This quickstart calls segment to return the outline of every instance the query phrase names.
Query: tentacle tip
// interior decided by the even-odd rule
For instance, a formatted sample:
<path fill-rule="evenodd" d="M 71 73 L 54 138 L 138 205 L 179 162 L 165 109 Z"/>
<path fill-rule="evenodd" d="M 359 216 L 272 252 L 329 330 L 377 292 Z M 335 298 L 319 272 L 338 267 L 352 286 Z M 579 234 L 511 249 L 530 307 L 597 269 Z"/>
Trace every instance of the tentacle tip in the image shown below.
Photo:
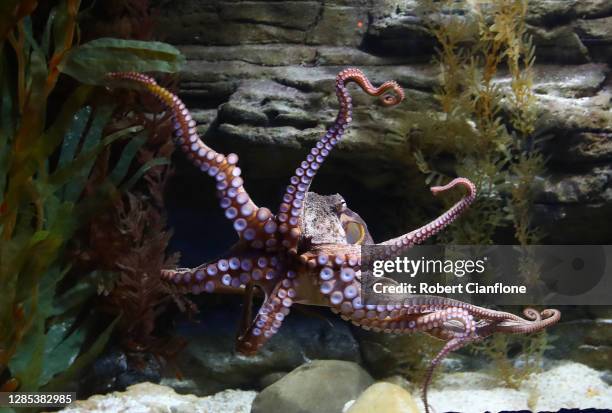
<path fill-rule="evenodd" d="M 440 192 L 443 192 L 449 190 L 458 185 L 464 186 L 469 192 L 468 196 L 475 199 L 477 191 L 476 187 L 469 179 L 461 177 L 457 177 L 450 182 L 445 185 L 441 186 L 434 186 L 430 188 L 431 192 L 435 195 Z"/>
<path fill-rule="evenodd" d="M 388 106 L 392 106 L 396 105 L 400 103 L 404 100 L 405 95 L 403 90 L 401 86 L 397 82 L 393 81 L 389 81 L 381 87 L 385 89 L 388 89 L 390 93 L 386 93 L 380 97 L 383 105 Z"/>

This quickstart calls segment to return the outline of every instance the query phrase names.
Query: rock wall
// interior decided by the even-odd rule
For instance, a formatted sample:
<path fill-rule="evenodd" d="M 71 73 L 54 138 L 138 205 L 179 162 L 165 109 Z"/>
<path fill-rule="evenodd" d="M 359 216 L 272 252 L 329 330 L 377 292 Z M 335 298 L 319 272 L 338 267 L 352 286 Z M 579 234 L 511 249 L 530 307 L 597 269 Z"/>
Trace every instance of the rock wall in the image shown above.
<path fill-rule="evenodd" d="M 361 68 L 376 83 L 395 78 L 406 90 L 407 100 L 398 107 L 386 108 L 361 93 L 354 93 L 354 125 L 315 181 L 314 189 L 322 193 L 341 193 L 368 222 L 376 240 L 403 232 L 437 214 L 440 208 L 432 205 L 423 178 L 414 167 L 412 140 L 413 119 L 423 110 L 438 110 L 432 91 L 439 82 L 437 67 L 430 63 L 435 45 L 418 16 L 416 1 L 337 0 L 255 1 L 181 0 L 161 3 L 158 24 L 159 37 L 178 46 L 189 59 L 181 75 L 180 95 L 186 100 L 208 142 L 221 150 L 238 153 L 248 187 L 258 203 L 274 207 L 290 174 L 335 116 L 337 105 L 333 87 L 335 74 L 347 65 Z M 547 174 L 539 180 L 535 220 L 549 236 L 548 241 L 558 243 L 602 243 L 612 241 L 612 227 L 606 224 L 612 210 L 612 128 L 610 64 L 612 60 L 612 2 L 604 0 L 532 1 L 527 22 L 537 48 L 535 87 L 539 115 L 536 136 L 550 138 L 545 149 L 550 158 Z M 183 218 L 174 219 L 180 239 L 181 221 L 191 229 L 210 231 L 211 227 L 198 227 L 194 220 L 223 221 L 220 214 L 201 218 L 201 211 L 215 208 L 212 184 L 185 165 L 178 168 L 181 185 L 175 186 L 175 203 Z M 200 241 L 197 261 L 202 259 L 201 247 L 212 250 L 232 240 L 216 241 L 213 245 Z M 186 264 L 192 264 L 189 249 L 185 240 Z"/>

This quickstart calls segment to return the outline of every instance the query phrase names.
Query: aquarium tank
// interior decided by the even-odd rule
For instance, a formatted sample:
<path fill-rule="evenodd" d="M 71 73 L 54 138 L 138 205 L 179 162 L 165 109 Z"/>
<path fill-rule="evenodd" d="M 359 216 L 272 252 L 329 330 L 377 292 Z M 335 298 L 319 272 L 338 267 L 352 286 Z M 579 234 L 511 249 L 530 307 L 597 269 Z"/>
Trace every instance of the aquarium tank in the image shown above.
<path fill-rule="evenodd" d="M 0 11 L 0 412 L 410 413 L 544 411 L 612 412 L 612 0 L 1 0 Z"/>

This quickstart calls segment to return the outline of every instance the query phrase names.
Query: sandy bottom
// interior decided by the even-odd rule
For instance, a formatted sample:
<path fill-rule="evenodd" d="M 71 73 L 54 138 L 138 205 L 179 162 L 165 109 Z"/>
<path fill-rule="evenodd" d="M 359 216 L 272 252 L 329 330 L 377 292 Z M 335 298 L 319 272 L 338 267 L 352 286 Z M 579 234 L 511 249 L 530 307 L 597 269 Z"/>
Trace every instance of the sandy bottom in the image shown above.
<path fill-rule="evenodd" d="M 563 408 L 612 408 L 612 387 L 600 379 L 602 373 L 578 363 L 568 362 L 541 373 L 534 374 L 517 389 L 506 388 L 495 378 L 487 374 L 475 372 L 444 374 L 436 381 L 429 392 L 429 402 L 435 412 L 456 411 L 467 413 L 480 413 L 484 411 L 515 410 L 556 411 Z M 423 408 L 419 392 L 412 394 L 419 402 L 419 407 Z"/>

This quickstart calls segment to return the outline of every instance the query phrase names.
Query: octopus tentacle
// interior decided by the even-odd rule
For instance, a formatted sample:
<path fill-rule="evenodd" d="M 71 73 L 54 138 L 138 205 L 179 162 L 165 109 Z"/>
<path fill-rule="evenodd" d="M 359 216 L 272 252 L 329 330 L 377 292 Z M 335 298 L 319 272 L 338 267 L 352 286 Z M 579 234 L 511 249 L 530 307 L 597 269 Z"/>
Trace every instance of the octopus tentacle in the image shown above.
<path fill-rule="evenodd" d="M 444 186 L 440 186 L 432 187 L 431 190 L 434 195 L 451 189 L 459 185 L 468 188 L 468 194 L 440 216 L 429 223 L 419 228 L 401 236 L 388 240 L 376 245 L 388 246 L 387 251 L 384 253 L 389 256 L 396 256 L 415 245 L 419 244 L 442 230 L 456 220 L 461 213 L 465 211 L 470 204 L 476 199 L 476 186 L 468 179 L 459 177 L 454 179 Z"/>
<path fill-rule="evenodd" d="M 385 106 L 395 105 L 401 102 L 405 96 L 401 87 L 395 81 L 387 81 L 377 88 L 373 86 L 364 74 L 358 69 L 350 68 L 342 71 L 336 76 L 336 93 L 340 106 L 335 122 L 311 150 L 306 158 L 296 170 L 295 175 L 290 178 L 290 182 L 283 196 L 277 216 L 279 223 L 279 229 L 283 237 L 282 244 L 290 253 L 297 254 L 297 245 L 301 233 L 299 223 L 304 205 L 305 196 L 316 173 L 331 151 L 342 137 L 352 120 L 352 100 L 346 85 L 351 82 L 355 82 L 368 94 L 374 96 L 382 96 L 381 100 Z M 390 90 L 394 94 L 385 94 Z"/>
<path fill-rule="evenodd" d="M 236 349 L 239 353 L 247 355 L 255 354 L 273 335 L 277 333 L 284 319 L 289 313 L 296 294 L 294 287 L 293 277 L 291 273 L 280 282 L 276 283 L 274 288 L 266 297 L 251 325 L 244 334 L 238 337 Z"/>
<path fill-rule="evenodd" d="M 391 300 L 381 299 L 378 304 L 367 302 L 363 299 L 361 273 L 358 267 L 352 267 L 344 265 L 334 270 L 331 266 L 323 266 L 318 269 L 317 285 L 319 293 L 327 298 L 330 307 L 332 311 L 339 314 L 344 319 L 362 328 L 373 331 L 399 334 L 419 331 L 428 332 L 444 331 L 445 323 L 450 323 L 446 326 L 448 331 L 457 331 L 453 326 L 454 320 L 460 319 L 462 323 L 460 328 L 468 333 L 475 332 L 476 326 L 473 310 L 479 308 L 460 301 L 431 296 L 410 296 L 403 300 Z"/>
<path fill-rule="evenodd" d="M 263 239 L 266 232 L 266 226 L 275 225 L 272 213 L 266 208 L 260 208 L 254 203 L 243 185 L 243 180 L 241 176 L 241 169 L 237 166 L 238 156 L 233 153 L 226 155 L 216 152 L 205 144 L 200 138 L 196 130 L 196 124 L 187 108 L 178 97 L 156 83 L 153 78 L 136 72 L 118 72 L 106 74 L 109 80 L 125 80 L 135 82 L 160 101 L 164 107 L 171 111 L 175 141 L 187 156 L 202 172 L 206 173 L 215 179 L 216 183 L 217 194 L 220 199 L 220 205 L 224 211 L 226 217 L 233 222 L 234 228 L 242 239 L 246 240 L 255 248 L 260 249 L 265 247 Z"/>
<path fill-rule="evenodd" d="M 558 322 L 561 314 L 559 310 L 553 309 L 546 309 L 539 313 L 533 309 L 526 309 L 525 314 L 528 318 L 534 313 L 538 315 L 530 320 L 524 320 L 520 321 L 514 320 L 505 320 L 494 325 L 494 332 L 498 332 L 518 334 L 525 334 L 540 331 Z M 528 311 L 533 313 L 529 314 Z"/>
<path fill-rule="evenodd" d="M 255 258 L 246 258 L 235 256 L 229 256 L 210 263 L 203 264 L 195 268 L 191 269 L 162 270 L 161 278 L 170 285 L 185 293 L 199 294 L 203 292 L 212 293 L 216 291 L 241 288 L 251 283 L 261 283 L 278 280 L 278 260 L 275 256 L 269 257 L 262 256 Z"/>
<path fill-rule="evenodd" d="M 470 342 L 475 341 L 475 339 L 473 339 L 462 337 L 457 337 L 448 341 L 431 362 L 426 374 L 422 389 L 422 399 L 426 413 L 430 412 L 427 395 L 428 388 L 432 378 L 435 369 L 446 356 L 450 353 L 457 350 Z"/>

